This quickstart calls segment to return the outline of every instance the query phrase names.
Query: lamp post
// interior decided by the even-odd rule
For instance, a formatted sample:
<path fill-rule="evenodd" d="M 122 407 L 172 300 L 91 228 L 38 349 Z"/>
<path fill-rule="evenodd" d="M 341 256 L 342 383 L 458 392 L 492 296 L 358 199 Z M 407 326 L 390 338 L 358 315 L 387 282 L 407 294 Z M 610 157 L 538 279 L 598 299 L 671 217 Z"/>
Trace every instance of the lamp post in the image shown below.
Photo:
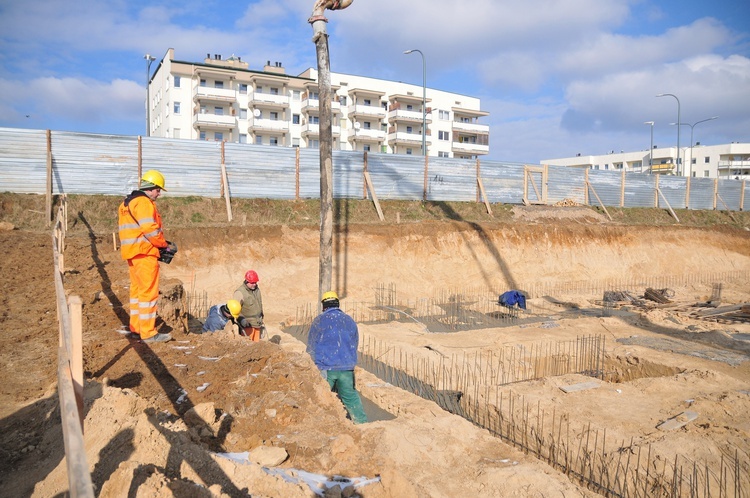
<path fill-rule="evenodd" d="M 149 90 L 150 76 L 150 67 L 152 62 L 157 59 L 149 54 L 145 54 L 143 58 L 147 60 L 146 86 L 146 136 L 150 136 L 150 94 Z"/>
<path fill-rule="evenodd" d="M 691 170 L 688 176 L 690 176 L 692 172 L 693 154 L 693 146 L 694 144 L 693 139 L 693 135 L 694 127 L 698 124 L 704 122 L 713 120 L 718 119 L 718 116 L 713 116 L 713 117 L 701 120 L 696 122 L 692 124 L 686 123 L 679 123 L 680 126 L 690 126 L 691 130 L 690 149 L 690 162 Z M 677 125 L 677 123 L 669 123 L 672 125 Z"/>
<path fill-rule="evenodd" d="M 678 125 L 677 130 L 677 163 L 676 170 L 678 176 L 680 173 L 680 128 Z M 676 99 L 677 103 L 678 111 L 678 117 L 677 122 L 680 123 L 680 102 L 677 96 L 673 94 L 667 93 L 657 94 L 656 97 L 670 96 Z"/>
<path fill-rule="evenodd" d="M 424 55 L 422 51 L 418 49 L 411 49 L 404 52 L 404 54 L 410 54 L 414 52 L 418 52 L 422 56 L 423 74 L 423 91 L 422 122 L 423 126 L 422 129 L 422 149 L 423 155 L 427 156 L 426 141 L 426 64 Z"/>
<path fill-rule="evenodd" d="M 646 121 L 648 122 L 644 122 L 644 124 L 650 125 L 651 134 L 651 143 L 649 151 L 649 167 L 648 172 L 651 173 L 652 167 L 653 142 L 653 133 L 654 121 Z"/>

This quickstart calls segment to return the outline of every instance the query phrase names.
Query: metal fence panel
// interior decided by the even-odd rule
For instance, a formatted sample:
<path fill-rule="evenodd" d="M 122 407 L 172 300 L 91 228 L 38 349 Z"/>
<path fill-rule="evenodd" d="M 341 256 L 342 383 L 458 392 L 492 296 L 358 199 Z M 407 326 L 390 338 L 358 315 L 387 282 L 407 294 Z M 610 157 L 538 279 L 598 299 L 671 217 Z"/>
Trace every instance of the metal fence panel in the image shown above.
<path fill-rule="evenodd" d="M 385 154 L 368 154 L 368 171 L 373 182 L 376 194 L 379 200 L 422 200 L 424 193 L 424 157 L 416 156 Z"/>
<path fill-rule="evenodd" d="M 671 208 L 676 209 L 682 209 L 686 208 L 686 192 L 687 178 L 682 177 L 659 175 L 659 189 Z M 666 207 L 664 203 L 664 199 L 659 196 L 657 207 Z M 652 203 L 649 207 L 654 207 L 653 200 Z"/>
<path fill-rule="evenodd" d="M 722 210 L 730 210 L 737 211 L 741 210 L 742 182 L 736 181 L 730 182 L 719 182 L 718 191 L 719 199 L 717 199 L 717 209 Z"/>
<path fill-rule="evenodd" d="M 428 164 L 428 175 L 427 200 L 434 201 L 452 201 L 475 202 L 477 198 L 476 165 L 476 160 L 441 158 L 430 157 Z"/>
<path fill-rule="evenodd" d="M 548 176 L 547 203 L 552 204 L 566 200 L 571 200 L 579 204 L 586 204 L 586 200 L 585 169 L 571 168 L 559 166 L 548 166 L 547 170 Z"/>
<path fill-rule="evenodd" d="M 164 176 L 169 197 L 197 196 L 211 198 L 217 198 L 221 196 L 221 142 L 145 137 L 142 141 L 142 170 L 158 169 Z M 137 173 L 133 172 L 130 181 L 131 188 L 137 188 Z"/>
<path fill-rule="evenodd" d="M 489 203 L 523 204 L 524 164 L 488 161 L 483 161 L 480 166 L 480 172 Z"/>
<path fill-rule="evenodd" d="M 300 184 L 300 198 L 313 199 L 318 199 L 320 196 L 320 153 L 319 149 L 312 149 L 302 148 L 299 150 L 300 156 L 300 176 L 299 180 Z"/>
<path fill-rule="evenodd" d="M 0 192 L 12 192 L 30 194 L 42 194 L 46 192 L 47 151 L 46 130 L 35 130 L 0 128 Z"/>
<path fill-rule="evenodd" d="M 236 198 L 296 199 L 296 176 L 295 149 L 268 145 L 260 145 L 234 144 L 226 143 L 225 148 L 225 162 L 230 196 Z"/>
<path fill-rule="evenodd" d="M 596 194 L 605 206 L 620 207 L 621 203 L 621 187 L 622 177 L 621 173 L 617 172 L 597 170 L 589 170 L 589 181 Z M 589 195 L 590 203 L 593 205 L 598 201 L 591 191 Z"/>
<path fill-rule="evenodd" d="M 715 180 L 708 178 L 691 178 L 690 182 L 689 209 L 706 210 L 714 210 L 714 194 Z"/>
<path fill-rule="evenodd" d="M 333 151 L 332 155 L 333 161 L 333 198 L 363 199 L 364 194 L 364 156 L 362 152 L 352 151 Z"/>
<path fill-rule="evenodd" d="M 93 195 L 101 194 L 122 196 L 137 188 L 138 176 L 138 142 L 136 137 L 88 134 L 65 132 L 51 132 L 53 156 L 53 193 Z"/>

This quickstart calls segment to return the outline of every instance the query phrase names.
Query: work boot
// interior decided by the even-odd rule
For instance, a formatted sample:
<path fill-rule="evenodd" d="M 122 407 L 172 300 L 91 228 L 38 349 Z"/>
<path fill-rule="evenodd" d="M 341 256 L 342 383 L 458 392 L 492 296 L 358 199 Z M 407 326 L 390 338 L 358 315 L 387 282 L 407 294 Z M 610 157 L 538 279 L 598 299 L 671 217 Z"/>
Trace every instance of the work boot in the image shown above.
<path fill-rule="evenodd" d="M 142 339 L 142 342 L 149 343 L 167 342 L 173 339 L 170 333 L 158 333 L 150 338 Z"/>

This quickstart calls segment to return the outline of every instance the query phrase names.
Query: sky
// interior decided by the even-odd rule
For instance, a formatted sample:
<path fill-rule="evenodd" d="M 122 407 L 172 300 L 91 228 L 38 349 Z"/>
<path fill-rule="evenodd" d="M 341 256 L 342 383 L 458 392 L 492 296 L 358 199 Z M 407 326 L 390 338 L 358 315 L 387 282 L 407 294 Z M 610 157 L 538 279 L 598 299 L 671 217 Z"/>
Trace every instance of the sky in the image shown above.
<path fill-rule="evenodd" d="M 490 126 L 490 153 L 483 159 L 536 164 L 546 159 L 648 149 L 651 144 L 651 126 L 643 123 L 653 121 L 653 145 L 660 147 L 676 147 L 679 100 L 680 147 L 689 147 L 692 140 L 707 145 L 750 142 L 750 1 L 741 0 L 355 0 L 347 9 L 327 12 L 331 71 L 422 85 L 422 60 L 418 53 L 404 55 L 405 49 L 420 49 L 425 56 L 427 87 L 480 98 L 482 110 L 491 113 L 479 121 Z M 231 0 L 97 0 L 0 0 L 0 127 L 42 129 L 137 136 L 145 134 L 145 88 L 148 69 L 144 54 L 155 56 L 152 72 L 171 47 L 178 61 L 202 62 L 208 53 L 240 57 L 258 71 L 268 62 L 281 62 L 288 74 L 297 75 L 317 64 L 309 19 L 314 0 L 265 0 L 238 2 Z"/>

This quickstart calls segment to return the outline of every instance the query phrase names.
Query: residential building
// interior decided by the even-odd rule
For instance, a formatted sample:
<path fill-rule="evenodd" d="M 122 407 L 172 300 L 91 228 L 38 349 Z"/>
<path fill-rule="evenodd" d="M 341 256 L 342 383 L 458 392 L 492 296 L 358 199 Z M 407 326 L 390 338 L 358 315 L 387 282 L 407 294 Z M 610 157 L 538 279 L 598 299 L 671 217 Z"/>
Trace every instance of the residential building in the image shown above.
<path fill-rule="evenodd" d="M 287 75 L 281 63 L 267 63 L 262 71 L 249 69 L 248 63 L 235 56 L 224 59 L 218 53 L 199 63 L 174 60 L 174 49 L 169 49 L 148 83 L 150 136 L 296 147 L 318 148 L 320 144 L 319 126 L 320 112 L 317 70 L 310 68 L 297 76 Z M 423 119 L 426 124 L 425 142 L 428 155 L 472 159 L 489 153 L 489 125 L 479 122 L 489 114 L 481 110 L 479 98 L 427 88 L 423 115 L 423 86 L 331 72 L 333 149 L 354 150 L 385 153 L 421 155 Z"/>
<path fill-rule="evenodd" d="M 680 176 L 750 180 L 750 143 L 735 143 L 705 146 L 698 142 L 692 147 L 680 148 L 680 163 L 685 164 L 685 168 L 680 168 Z M 542 160 L 541 164 L 565 166 L 598 170 L 607 170 L 676 175 L 677 147 L 655 148 L 650 156 L 648 149 L 634 152 L 614 151 L 601 155 L 577 155 L 573 157 Z"/>

